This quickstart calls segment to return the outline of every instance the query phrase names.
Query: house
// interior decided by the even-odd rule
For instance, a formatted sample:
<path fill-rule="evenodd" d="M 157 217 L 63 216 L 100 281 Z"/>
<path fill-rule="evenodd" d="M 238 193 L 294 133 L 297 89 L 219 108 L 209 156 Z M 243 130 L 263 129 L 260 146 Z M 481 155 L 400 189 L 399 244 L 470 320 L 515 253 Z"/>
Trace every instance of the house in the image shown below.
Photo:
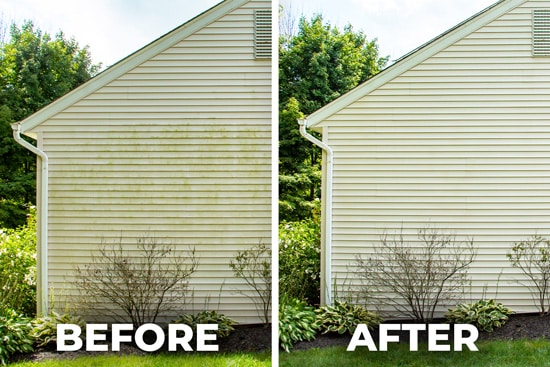
<path fill-rule="evenodd" d="M 228 264 L 239 252 L 261 243 L 272 244 L 272 83 L 271 0 L 225 0 L 127 57 L 78 88 L 24 120 L 13 125 L 15 136 L 21 143 L 20 133 L 36 139 L 36 148 L 23 143 L 38 155 L 38 233 L 39 251 L 38 288 L 39 312 L 46 312 L 50 300 L 57 307 L 77 305 L 79 293 L 74 284 L 74 269 L 89 264 L 102 245 L 121 242 L 126 250 L 135 252 L 138 239 L 149 236 L 181 250 L 194 247 L 199 258 L 198 268 L 190 280 L 190 296 L 177 314 L 164 316 L 171 317 L 211 308 L 242 323 L 261 323 L 250 288 L 240 279 L 236 279 Z M 93 319 L 102 315 L 89 315 Z"/>
<path fill-rule="evenodd" d="M 466 289 L 465 301 L 494 298 L 517 312 L 533 312 L 537 309 L 528 288 L 519 282 L 528 281 L 518 269 L 511 267 L 506 255 L 514 244 L 536 234 L 547 236 L 550 232 L 550 74 L 550 1 L 534 0 L 503 0 L 496 3 L 405 56 L 377 75 L 301 121 L 303 134 L 324 150 L 323 174 L 322 297 L 324 303 L 332 303 L 336 297 L 356 296 L 360 282 L 351 270 L 358 254 L 365 259 L 380 242 L 381 233 L 402 233 L 408 243 L 415 244 L 418 229 L 428 226 L 456 236 L 457 241 L 472 237 L 478 254 L 468 270 L 472 285 Z M 322 132 L 322 142 L 313 138 L 307 129 Z M 443 305 L 439 312 L 453 305 Z"/>

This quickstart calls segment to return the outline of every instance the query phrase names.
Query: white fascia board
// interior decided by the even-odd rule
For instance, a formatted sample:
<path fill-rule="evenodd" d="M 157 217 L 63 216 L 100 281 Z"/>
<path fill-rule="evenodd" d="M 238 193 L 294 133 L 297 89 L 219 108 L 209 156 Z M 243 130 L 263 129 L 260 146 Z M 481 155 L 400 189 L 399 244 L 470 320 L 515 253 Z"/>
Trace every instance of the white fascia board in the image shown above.
<path fill-rule="evenodd" d="M 349 105 L 392 80 L 398 76 L 416 66 L 430 57 L 450 46 L 477 30 L 522 4 L 528 0 L 501 0 L 429 42 L 401 58 L 394 64 L 352 90 L 330 103 L 316 111 L 307 117 L 307 127 L 318 131 L 322 130 L 323 123 L 326 119 L 335 114 Z"/>

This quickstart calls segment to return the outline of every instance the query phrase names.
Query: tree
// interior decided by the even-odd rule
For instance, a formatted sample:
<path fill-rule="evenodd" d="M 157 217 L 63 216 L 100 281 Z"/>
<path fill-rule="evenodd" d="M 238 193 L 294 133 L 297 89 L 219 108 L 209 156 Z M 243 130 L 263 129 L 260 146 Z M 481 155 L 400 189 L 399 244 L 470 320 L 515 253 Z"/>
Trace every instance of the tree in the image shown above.
<path fill-rule="evenodd" d="M 303 16 L 300 20 L 298 33 L 294 36 L 286 35 L 280 39 L 279 72 L 279 103 L 280 117 L 279 121 L 280 197 L 280 217 L 282 221 L 299 220 L 310 217 L 312 209 L 316 208 L 319 197 L 321 152 L 300 136 L 296 119 L 310 114 L 379 72 L 386 65 L 388 57 L 379 57 L 377 40 L 368 41 L 364 32 L 355 32 L 351 25 L 346 26 L 343 31 L 324 23 L 321 15 L 316 15 L 308 22 Z"/>
<path fill-rule="evenodd" d="M 52 39 L 49 34 L 44 33 L 31 22 L 27 22 L 20 28 L 13 24 L 10 30 L 10 38 L 8 42 L 1 45 L 0 52 L 0 227 L 14 228 L 24 223 L 27 205 L 35 202 L 35 156 L 16 143 L 12 137 L 11 123 L 22 120 L 89 79 L 99 71 L 100 65 L 93 65 L 87 46 L 81 49 L 75 39 L 67 39 L 61 31 Z"/>

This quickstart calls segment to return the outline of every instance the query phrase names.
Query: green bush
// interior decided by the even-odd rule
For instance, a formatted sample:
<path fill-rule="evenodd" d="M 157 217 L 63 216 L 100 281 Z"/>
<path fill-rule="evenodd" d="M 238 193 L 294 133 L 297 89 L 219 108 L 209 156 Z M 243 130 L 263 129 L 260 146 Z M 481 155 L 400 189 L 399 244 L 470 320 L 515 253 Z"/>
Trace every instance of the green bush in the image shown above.
<path fill-rule="evenodd" d="M 318 329 L 316 321 L 316 317 L 314 309 L 302 300 L 294 299 L 286 303 L 280 305 L 279 316 L 279 336 L 281 347 L 288 353 L 296 342 L 305 340 L 309 341 L 314 339 Z"/>
<path fill-rule="evenodd" d="M 76 324 L 80 326 L 83 331 L 85 328 L 85 322 L 79 317 L 68 313 L 60 314 L 54 311 L 52 311 L 49 316 L 45 316 L 39 317 L 33 320 L 32 323 L 33 328 L 31 334 L 35 341 L 37 347 L 42 347 L 56 343 L 57 339 L 57 324 Z"/>
<path fill-rule="evenodd" d="M 0 316 L 0 362 L 3 366 L 7 364 L 11 355 L 15 353 L 25 353 L 33 351 L 33 344 L 34 340 L 31 336 L 32 325 L 30 319 L 22 315 L 18 315 L 14 312 L 9 312 L 9 315 Z"/>
<path fill-rule="evenodd" d="M 322 307 L 316 311 L 317 323 L 323 334 L 330 332 L 336 332 L 340 334 L 348 333 L 353 334 L 358 324 L 366 324 L 368 328 L 372 330 L 376 326 L 382 322 L 382 318 L 376 313 L 368 311 L 364 307 L 357 305 L 353 305 L 346 302 L 335 300 L 335 305 Z"/>
<path fill-rule="evenodd" d="M 550 240 L 544 237 L 538 235 L 534 235 L 527 239 L 515 243 L 507 256 L 513 267 L 520 269 L 528 278 L 530 282 L 524 283 L 519 279 L 520 284 L 524 285 L 532 292 L 533 300 L 535 300 L 541 314 L 550 314 L 549 300 L 550 286 Z"/>
<path fill-rule="evenodd" d="M 244 280 L 248 287 L 252 288 L 253 294 L 241 292 L 245 295 L 253 302 L 266 327 L 270 323 L 271 311 L 272 291 L 271 246 L 264 243 L 259 244 L 245 250 L 238 251 L 234 259 L 230 260 L 229 265 L 236 277 Z"/>
<path fill-rule="evenodd" d="M 225 337 L 229 335 L 234 330 L 233 326 L 237 323 L 234 320 L 222 314 L 219 314 L 215 311 L 200 311 L 197 315 L 187 314 L 183 315 L 178 319 L 173 322 L 175 323 L 186 324 L 192 328 L 194 333 L 196 333 L 196 326 L 199 324 L 218 324 L 218 329 L 216 333 L 219 337 Z"/>
<path fill-rule="evenodd" d="M 281 298 L 290 300 L 295 298 L 303 300 L 312 305 L 319 304 L 320 292 L 320 224 L 318 220 L 307 219 L 299 222 L 289 222 L 280 224 L 279 229 L 279 286 Z"/>
<path fill-rule="evenodd" d="M 508 321 L 508 316 L 514 312 L 500 303 L 496 303 L 491 299 L 489 300 L 480 300 L 474 303 L 460 304 L 448 311 L 445 316 L 449 322 L 456 323 L 465 323 L 474 325 L 478 328 L 491 333 L 496 327 L 500 327 Z"/>
<path fill-rule="evenodd" d="M 33 209 L 28 217 L 26 226 L 21 227 L 17 229 L 0 229 L 0 315 L 6 316 L 6 310 L 14 310 L 17 314 L 21 313 L 28 316 L 33 316 L 36 311 L 36 217 L 35 212 Z"/>

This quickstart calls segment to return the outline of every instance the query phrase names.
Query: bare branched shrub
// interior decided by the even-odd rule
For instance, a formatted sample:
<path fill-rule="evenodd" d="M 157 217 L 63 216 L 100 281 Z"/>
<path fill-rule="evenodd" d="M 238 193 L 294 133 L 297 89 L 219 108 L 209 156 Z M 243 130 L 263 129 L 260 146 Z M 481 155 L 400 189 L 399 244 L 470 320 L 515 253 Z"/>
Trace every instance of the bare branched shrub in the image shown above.
<path fill-rule="evenodd" d="M 255 293 L 253 296 L 246 294 L 254 303 L 263 322 L 267 325 L 270 319 L 271 299 L 272 290 L 271 263 L 271 249 L 269 245 L 260 243 L 249 249 L 238 252 L 234 260 L 230 260 L 230 266 L 235 276 L 244 280 Z"/>
<path fill-rule="evenodd" d="M 136 327 L 145 323 L 155 323 L 158 317 L 184 303 L 188 289 L 190 276 L 196 271 L 198 264 L 198 259 L 193 248 L 186 251 L 175 251 L 171 246 L 159 244 L 154 237 L 146 236 L 138 239 L 137 251 L 128 251 L 123 248 L 122 239 L 116 244 L 107 245 L 103 243 L 98 255 L 93 255 L 90 264 L 75 269 L 76 273 L 75 283 L 86 300 L 86 307 L 102 315 L 109 315 L 118 321 L 124 321 L 119 315 L 126 315 Z"/>
<path fill-rule="evenodd" d="M 473 240 L 461 242 L 457 241 L 454 235 L 443 234 L 437 229 L 428 227 L 418 230 L 418 237 L 421 243 L 413 244 L 405 241 L 402 231 L 391 236 L 385 233 L 381 236 L 379 245 L 374 247 L 374 254 L 366 260 L 357 255 L 356 262 L 356 271 L 366 288 L 361 291 L 369 297 L 368 302 L 388 305 L 393 308 L 401 315 L 425 322 L 432 320 L 437 306 L 455 300 L 464 292 L 464 287 L 468 284 L 467 271 L 475 256 Z"/>
<path fill-rule="evenodd" d="M 515 243 L 511 250 L 507 256 L 513 267 L 519 268 L 529 279 L 530 283 L 526 285 L 531 291 L 541 314 L 550 313 L 550 308 L 547 303 L 550 297 L 550 240 L 535 234 L 527 240 Z"/>

